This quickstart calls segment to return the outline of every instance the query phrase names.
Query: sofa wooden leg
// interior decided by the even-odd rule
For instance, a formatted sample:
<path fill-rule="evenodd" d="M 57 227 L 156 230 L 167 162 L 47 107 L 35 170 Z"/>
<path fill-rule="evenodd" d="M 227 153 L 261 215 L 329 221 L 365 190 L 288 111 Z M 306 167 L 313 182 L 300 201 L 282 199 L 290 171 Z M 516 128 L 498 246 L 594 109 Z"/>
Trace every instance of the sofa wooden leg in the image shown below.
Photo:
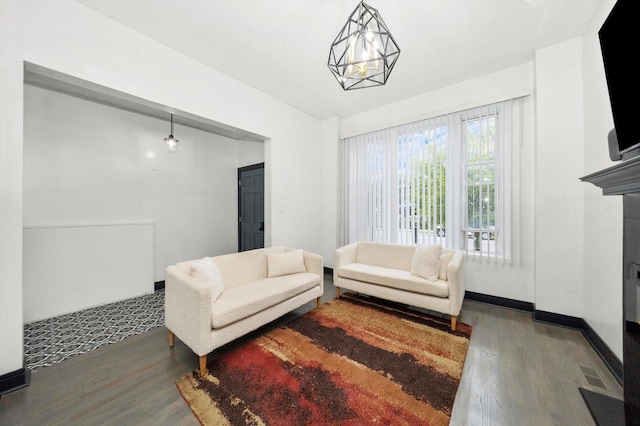
<path fill-rule="evenodd" d="M 317 297 L 316 300 L 317 304 L 317 308 L 320 308 L 321 304 L 321 297 Z"/>
<path fill-rule="evenodd" d="M 340 289 L 339 287 L 335 287 L 336 293 L 336 298 L 339 299 L 340 297 Z"/>
<path fill-rule="evenodd" d="M 452 314 L 451 319 L 451 327 L 452 331 L 455 331 L 456 329 L 457 316 L 453 316 Z"/>
<path fill-rule="evenodd" d="M 203 356 L 199 356 L 199 360 L 200 374 L 201 376 L 205 376 L 206 374 L 207 368 L 206 370 L 207 359 L 207 355 L 201 355 Z"/>
<path fill-rule="evenodd" d="M 169 331 L 169 346 L 172 347 L 174 346 L 174 338 L 175 336 L 173 332 Z"/>

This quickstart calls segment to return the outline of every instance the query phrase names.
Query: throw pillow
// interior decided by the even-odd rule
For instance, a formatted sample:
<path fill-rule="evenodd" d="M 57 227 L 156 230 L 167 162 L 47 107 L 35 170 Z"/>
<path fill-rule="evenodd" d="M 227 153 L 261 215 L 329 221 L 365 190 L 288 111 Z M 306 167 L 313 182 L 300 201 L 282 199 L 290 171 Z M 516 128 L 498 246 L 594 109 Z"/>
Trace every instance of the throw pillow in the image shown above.
<path fill-rule="evenodd" d="M 440 259 L 440 263 L 439 278 L 442 280 L 447 280 L 447 268 L 449 264 L 449 263 L 453 257 L 454 253 L 449 253 L 441 255 Z"/>
<path fill-rule="evenodd" d="M 442 250 L 442 245 L 438 244 L 428 245 L 419 244 L 416 248 L 412 261 L 411 274 L 424 278 L 431 281 L 437 281 L 440 271 L 440 258 Z"/>
<path fill-rule="evenodd" d="M 224 290 L 224 284 L 218 266 L 212 258 L 208 257 L 206 257 L 191 264 L 190 272 L 191 276 L 209 285 L 211 289 L 211 302 L 214 302 Z"/>
<path fill-rule="evenodd" d="M 268 278 L 303 272 L 306 272 L 306 267 L 304 261 L 303 249 L 298 249 L 292 251 L 281 253 L 267 253 L 268 271 Z"/>

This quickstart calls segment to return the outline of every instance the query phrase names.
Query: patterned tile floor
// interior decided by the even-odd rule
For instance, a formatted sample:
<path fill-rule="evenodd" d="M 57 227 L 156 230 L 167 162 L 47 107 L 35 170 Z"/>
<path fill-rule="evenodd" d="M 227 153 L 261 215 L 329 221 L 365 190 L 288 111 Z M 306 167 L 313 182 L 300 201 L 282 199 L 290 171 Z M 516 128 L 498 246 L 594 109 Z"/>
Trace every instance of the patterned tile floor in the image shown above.
<path fill-rule="evenodd" d="M 24 329 L 26 368 L 32 371 L 54 364 L 72 356 L 90 351 L 107 344 L 119 341 L 129 336 L 139 334 L 160 326 L 164 326 L 164 290 L 159 290 L 150 294 L 61 316 L 25 324 Z"/>

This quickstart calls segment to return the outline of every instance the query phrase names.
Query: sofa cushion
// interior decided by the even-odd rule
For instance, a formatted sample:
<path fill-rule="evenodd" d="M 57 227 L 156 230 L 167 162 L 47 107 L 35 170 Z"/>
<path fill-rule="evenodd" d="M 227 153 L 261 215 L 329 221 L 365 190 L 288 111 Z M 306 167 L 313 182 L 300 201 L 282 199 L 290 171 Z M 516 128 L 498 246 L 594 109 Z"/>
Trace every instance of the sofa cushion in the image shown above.
<path fill-rule="evenodd" d="M 306 272 L 306 266 L 305 268 L 303 249 L 299 249 L 281 253 L 267 253 L 268 274 L 267 277 L 277 277 L 297 273 Z"/>
<path fill-rule="evenodd" d="M 270 247 L 216 256 L 214 259 L 219 268 L 225 284 L 225 291 L 235 287 L 266 278 L 268 269 L 267 262 L 267 254 L 272 253 L 283 253 L 286 249 L 280 245 L 275 247 Z"/>
<path fill-rule="evenodd" d="M 355 262 L 365 264 L 409 271 L 411 270 L 412 258 L 415 252 L 415 246 L 398 244 L 383 243 L 379 243 L 364 241 L 360 241 L 357 245 L 357 250 Z"/>
<path fill-rule="evenodd" d="M 224 285 L 218 266 L 212 258 L 208 257 L 206 257 L 192 263 L 190 267 L 190 275 L 195 278 L 207 284 L 211 289 L 211 303 L 215 302 L 224 289 Z"/>
<path fill-rule="evenodd" d="M 453 257 L 454 253 L 452 252 L 450 253 L 442 254 L 440 258 L 440 262 L 439 279 L 443 280 L 447 280 L 447 269 L 449 264 Z"/>
<path fill-rule="evenodd" d="M 339 277 L 365 282 L 417 293 L 446 298 L 449 294 L 448 286 L 446 282 L 441 280 L 430 281 L 414 275 L 407 271 L 400 270 L 356 263 L 352 263 L 343 266 L 338 270 Z"/>
<path fill-rule="evenodd" d="M 212 305 L 212 328 L 218 329 L 259 312 L 312 288 L 320 283 L 320 276 L 305 271 L 304 273 L 293 274 L 272 278 L 266 278 L 226 290 L 220 296 Z"/>
<path fill-rule="evenodd" d="M 429 245 L 419 244 L 416 248 L 412 260 L 411 274 L 418 276 L 427 280 L 433 281 L 437 280 L 440 272 L 440 259 L 442 252 L 442 245 L 438 244 Z"/>

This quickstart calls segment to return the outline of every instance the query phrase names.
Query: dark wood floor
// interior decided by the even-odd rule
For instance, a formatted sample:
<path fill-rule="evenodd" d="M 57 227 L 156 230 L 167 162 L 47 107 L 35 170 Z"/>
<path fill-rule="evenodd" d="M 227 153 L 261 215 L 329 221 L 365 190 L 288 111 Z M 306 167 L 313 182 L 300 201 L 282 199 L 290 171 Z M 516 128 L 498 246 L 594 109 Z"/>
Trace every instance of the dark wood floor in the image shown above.
<path fill-rule="evenodd" d="M 579 392 L 579 386 L 622 399 L 622 389 L 583 337 L 578 331 L 534 322 L 527 313 L 469 301 L 465 301 L 459 321 L 472 325 L 473 331 L 464 371 L 453 410 L 451 425 L 594 425 Z M 106 424 L 199 425 L 175 386 L 175 380 L 197 368 L 198 358 L 177 338 L 174 348 L 169 349 L 167 330 L 161 327 L 68 359 L 32 373 L 30 386 L 3 396 L 0 400 L 0 425 L 37 425 L 62 424 L 101 425 Z M 314 301 L 257 332 L 262 332 L 316 307 Z M 335 292 L 330 275 L 326 275 L 324 302 L 333 298 Z M 589 384 L 584 372 L 601 379 L 605 388 Z M 226 351 L 257 333 L 228 346 Z"/>

